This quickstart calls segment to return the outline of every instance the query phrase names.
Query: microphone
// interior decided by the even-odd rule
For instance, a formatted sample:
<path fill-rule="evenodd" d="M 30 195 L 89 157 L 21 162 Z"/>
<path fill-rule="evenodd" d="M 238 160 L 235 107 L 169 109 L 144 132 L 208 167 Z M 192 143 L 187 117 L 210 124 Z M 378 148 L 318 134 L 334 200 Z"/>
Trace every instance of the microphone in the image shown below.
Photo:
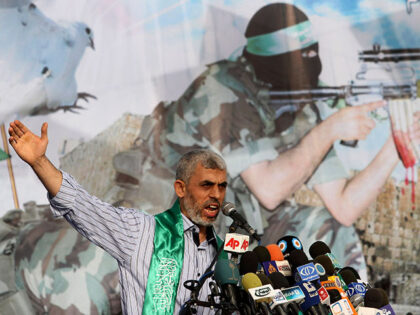
<path fill-rule="evenodd" d="M 224 215 L 228 216 L 234 220 L 234 221 L 238 222 L 239 226 L 245 230 L 251 235 L 258 241 L 262 240 L 261 239 L 257 234 L 256 230 L 251 227 L 243 217 L 235 208 L 234 204 L 225 201 L 222 205 L 222 211 Z"/>
<path fill-rule="evenodd" d="M 288 261 L 284 260 L 284 256 L 280 248 L 277 244 L 270 244 L 266 246 L 266 247 L 269 252 L 271 257 L 271 261 L 263 263 L 264 270 L 266 274 L 277 271 L 282 273 L 285 276 L 290 276 L 292 275 L 291 270 L 291 268 Z"/>
<path fill-rule="evenodd" d="M 389 302 L 386 292 L 382 289 L 376 288 L 372 288 L 367 290 L 365 295 L 364 298 L 364 305 L 365 307 L 376 308 L 380 310 L 385 314 L 390 315 L 395 315 L 395 313 Z"/>
<path fill-rule="evenodd" d="M 225 237 L 224 247 L 224 251 L 229 252 L 235 254 L 239 254 L 244 253 L 248 250 L 249 244 L 249 236 L 236 233 L 227 233 Z"/>
<path fill-rule="evenodd" d="M 318 288 L 322 290 L 319 291 L 323 296 L 323 301 L 328 299 L 328 294 L 325 289 L 320 288 L 319 280 L 320 278 L 318 274 L 317 270 L 314 264 L 309 261 L 305 253 L 301 250 L 294 250 L 289 255 L 288 259 L 292 266 L 292 268 L 295 272 L 295 279 L 297 283 L 302 290 L 305 295 L 305 300 L 300 304 L 301 309 L 305 312 L 309 311 L 313 314 L 325 314 L 327 313 L 324 309 L 325 306 L 321 303 L 321 299 L 318 292 Z"/>
<path fill-rule="evenodd" d="M 262 246 L 256 246 L 252 251 L 257 255 L 259 263 L 258 270 L 260 272 L 264 272 L 264 263 L 271 260 L 270 254 L 266 247 Z"/>
<path fill-rule="evenodd" d="M 270 257 L 267 261 L 263 261 L 262 264 L 265 274 L 269 275 L 268 274 L 279 271 L 278 269 L 276 260 L 283 257 L 283 255 L 281 252 L 280 248 L 276 245 L 274 244 L 275 247 L 270 246 L 266 246 L 265 248 L 266 248 L 268 252 Z M 272 253 L 270 252 L 270 248 L 274 252 Z M 276 246 L 278 251 L 276 251 Z M 272 259 L 274 258 L 272 257 L 276 258 L 278 259 Z"/>
<path fill-rule="evenodd" d="M 325 243 L 321 241 L 317 241 L 311 245 L 309 250 L 310 256 L 314 259 L 320 255 L 325 255 L 330 258 L 334 267 L 334 269 L 338 270 L 342 268 L 340 264 L 333 254 L 332 254 L 330 249 L 328 245 Z"/>
<path fill-rule="evenodd" d="M 263 314 L 267 315 L 271 315 L 271 312 L 268 303 L 271 302 L 272 298 L 274 295 L 274 290 L 271 284 L 263 285 L 259 277 L 254 273 L 246 273 L 242 278 L 242 285 L 244 289 L 248 291 L 252 298 L 257 304 L 258 308 Z"/>
<path fill-rule="evenodd" d="M 356 269 L 350 266 L 346 266 L 339 270 L 340 274 L 345 270 L 347 270 L 353 273 L 357 280 L 356 282 L 360 283 L 364 286 L 366 290 L 372 288 L 372 286 L 367 282 L 362 281 L 360 276 Z"/>
<path fill-rule="evenodd" d="M 261 263 L 272 260 L 271 259 L 271 257 L 270 253 L 266 247 L 262 246 L 256 246 L 252 251 L 256 254 L 260 263 Z"/>
<path fill-rule="evenodd" d="M 348 288 L 346 292 L 351 302 L 355 308 L 359 306 L 363 302 L 366 291 L 366 289 L 364 285 L 360 283 L 357 282 L 357 278 L 355 276 L 353 272 L 347 269 L 345 269 L 340 272 L 342 278 L 347 285 Z"/>
<path fill-rule="evenodd" d="M 330 301 L 331 303 L 329 304 L 332 304 L 340 300 L 341 299 L 341 295 L 339 291 L 335 289 L 331 289 L 329 292 L 330 297 Z"/>
<path fill-rule="evenodd" d="M 343 308 L 348 310 L 346 311 L 351 313 L 349 314 L 357 314 L 357 313 L 352 304 L 346 293 L 341 286 L 341 285 L 340 281 L 337 281 L 327 280 L 325 281 L 321 281 L 321 285 L 326 289 L 329 294 L 334 296 L 336 292 L 335 291 L 339 293 L 341 297 L 339 301 L 334 303 L 331 302 L 330 307 L 334 304 L 334 311 L 335 310 Z M 348 313 L 343 313 L 344 315 Z M 341 301 L 344 300 L 346 301 Z"/>
<path fill-rule="evenodd" d="M 329 308 L 332 314 L 349 315 L 356 315 L 358 314 L 348 299 L 346 298 L 343 299 L 340 292 L 336 289 L 332 289 L 329 291 L 331 303 Z"/>
<path fill-rule="evenodd" d="M 305 253 L 301 250 L 295 250 L 290 253 L 288 259 L 290 264 L 295 275 L 295 282 L 303 281 L 301 282 L 315 281 L 320 279 L 320 278 L 317 272 L 314 264 L 309 261 Z"/>
<path fill-rule="evenodd" d="M 286 277 L 282 273 L 278 272 L 275 272 L 268 275 L 268 277 L 271 281 L 276 292 L 272 302 L 270 304 L 271 309 L 276 309 L 280 308 L 288 314 L 299 315 L 300 311 L 298 304 L 304 300 L 305 296 L 299 286 L 291 287 Z"/>
<path fill-rule="evenodd" d="M 331 251 L 327 244 L 321 241 L 316 241 L 310 246 L 309 251 L 310 256 L 314 259 L 319 256 L 327 253 L 331 253 Z"/>
<path fill-rule="evenodd" d="M 324 309 L 324 305 L 322 304 L 318 294 L 317 291 L 316 287 L 310 282 L 305 282 L 301 281 L 297 283 L 302 290 L 305 296 L 305 297 L 304 301 L 300 304 L 300 306 L 303 312 L 309 312 L 315 315 L 321 314 L 322 315 L 327 315 L 327 313 Z"/>
<path fill-rule="evenodd" d="M 330 302 L 330 308 L 329 308 L 332 314 L 349 315 L 356 315 L 358 314 L 354 308 L 352 304 L 348 299 L 349 298 L 343 298 L 339 290 L 335 289 L 330 289 L 329 291 L 331 304 Z"/>
<path fill-rule="evenodd" d="M 348 289 L 346 284 L 339 273 L 335 270 L 332 262 L 329 256 L 322 254 L 324 255 L 320 255 L 315 258 L 315 261 L 323 266 L 327 275 L 329 280 L 334 281 L 338 283 L 337 285 L 341 286 L 344 290 Z"/>
<path fill-rule="evenodd" d="M 346 315 L 358 315 L 358 314 L 351 305 L 349 301 L 345 299 L 341 299 L 336 302 L 332 303 L 330 306 L 330 312 L 335 315 L 335 314 Z"/>
<path fill-rule="evenodd" d="M 281 298 L 285 299 L 280 290 L 274 290 L 276 293 L 272 300 L 269 302 L 269 306 L 271 310 L 276 311 L 274 312 L 278 315 L 287 315 L 287 314 L 284 309 L 280 306 L 279 305 L 275 305 L 274 298 L 276 298 L 278 299 L 280 294 L 281 294 Z M 274 288 L 274 286 L 271 280 L 264 274 L 257 274 L 257 275 L 260 279 L 263 285 L 269 284 L 273 286 Z"/>
<path fill-rule="evenodd" d="M 253 273 L 257 272 L 259 263 L 258 257 L 256 253 L 252 251 L 248 251 L 243 254 L 239 265 L 239 271 L 240 275 L 244 275 L 248 273 Z"/>
<path fill-rule="evenodd" d="M 280 248 L 277 244 L 268 244 L 270 245 L 266 245 L 266 249 L 269 251 L 270 257 L 272 261 L 282 261 L 284 260 L 284 256 Z"/>
<path fill-rule="evenodd" d="M 352 273 L 353 273 L 353 274 L 357 280 L 356 282 L 357 282 L 362 279 L 361 278 L 359 274 L 356 269 L 350 266 L 345 266 L 347 267 L 344 267 L 339 270 L 339 271 L 341 275 L 343 271 L 346 270 Z"/>
<path fill-rule="evenodd" d="M 239 275 L 239 271 L 236 265 L 231 261 L 227 259 L 219 259 L 216 264 L 214 272 L 214 277 L 222 292 L 222 296 L 226 298 L 227 301 L 234 305 L 237 310 L 239 309 L 239 306 L 237 298 L 237 285 L 239 281 L 240 276 Z"/>
<path fill-rule="evenodd" d="M 292 251 L 297 250 L 303 250 L 303 246 L 301 241 L 295 236 L 290 235 L 286 235 L 278 240 L 277 243 L 283 254 L 285 259 L 287 259 L 287 258 Z"/>

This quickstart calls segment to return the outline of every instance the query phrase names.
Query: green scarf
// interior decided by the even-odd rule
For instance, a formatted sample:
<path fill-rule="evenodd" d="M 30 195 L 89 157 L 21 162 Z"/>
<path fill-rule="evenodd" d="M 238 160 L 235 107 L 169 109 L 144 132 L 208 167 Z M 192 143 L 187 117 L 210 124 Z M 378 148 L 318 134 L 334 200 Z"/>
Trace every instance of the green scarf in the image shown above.
<path fill-rule="evenodd" d="M 155 216 L 156 225 L 154 239 L 154 250 L 151 261 L 147 283 L 143 308 L 143 314 L 165 315 L 169 315 L 173 314 L 176 300 L 177 291 L 182 269 L 184 252 L 184 230 L 179 201 L 177 199 L 172 208 Z M 222 246 L 223 241 L 216 235 L 218 246 Z M 220 257 L 227 259 L 227 253 L 222 250 Z"/>

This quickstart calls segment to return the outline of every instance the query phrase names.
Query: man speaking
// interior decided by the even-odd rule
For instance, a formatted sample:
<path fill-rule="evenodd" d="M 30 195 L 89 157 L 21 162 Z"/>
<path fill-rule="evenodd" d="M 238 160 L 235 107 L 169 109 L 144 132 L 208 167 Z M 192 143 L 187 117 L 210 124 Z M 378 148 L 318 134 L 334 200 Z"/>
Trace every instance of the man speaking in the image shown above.
<path fill-rule="evenodd" d="M 123 314 L 171 314 L 178 313 L 181 307 L 189 297 L 189 293 L 182 284 L 187 280 L 199 278 L 211 263 L 222 243 L 213 230 L 212 224 L 216 219 L 225 196 L 226 186 L 226 164 L 220 156 L 210 150 L 197 150 L 186 153 L 178 163 L 174 185 L 175 192 L 178 197 L 172 208 L 155 216 L 133 209 L 112 206 L 87 193 L 70 175 L 57 169 L 45 155 L 48 143 L 47 122 L 42 125 L 40 138 L 20 122 L 16 120 L 9 125 L 9 142 L 21 159 L 30 165 L 47 190 L 53 213 L 57 216 L 63 216 L 79 232 L 88 239 L 105 250 L 118 261 Z M 199 300 L 205 300 L 210 293 L 209 286 L 205 283 L 199 295 Z M 200 314 L 208 314 L 213 311 L 208 308 L 197 309 Z"/>

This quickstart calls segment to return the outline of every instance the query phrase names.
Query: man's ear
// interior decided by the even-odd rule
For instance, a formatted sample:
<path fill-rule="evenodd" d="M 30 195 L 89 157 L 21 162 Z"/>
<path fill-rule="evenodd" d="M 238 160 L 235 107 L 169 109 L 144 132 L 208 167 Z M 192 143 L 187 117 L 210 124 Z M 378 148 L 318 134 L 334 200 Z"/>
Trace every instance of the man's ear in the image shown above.
<path fill-rule="evenodd" d="M 181 180 L 179 179 L 174 182 L 174 187 L 176 195 L 180 198 L 183 198 L 185 196 L 186 184 Z"/>

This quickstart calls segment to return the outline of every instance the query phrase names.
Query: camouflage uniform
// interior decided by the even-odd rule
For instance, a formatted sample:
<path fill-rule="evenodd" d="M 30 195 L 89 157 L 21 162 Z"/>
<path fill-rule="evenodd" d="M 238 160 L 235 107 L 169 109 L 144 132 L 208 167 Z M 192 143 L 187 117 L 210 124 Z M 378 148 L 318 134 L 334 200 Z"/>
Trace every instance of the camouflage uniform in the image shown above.
<path fill-rule="evenodd" d="M 342 264 L 351 264 L 359 270 L 364 268 L 364 261 L 359 240 L 353 227 L 347 228 L 339 224 L 324 207 L 314 207 L 296 204 L 293 199 L 284 202 L 274 212 L 268 212 L 251 193 L 239 174 L 253 164 L 266 160 L 273 160 L 282 152 L 295 146 L 303 136 L 319 122 L 319 116 L 313 106 L 307 105 L 297 112 L 289 127 L 276 126 L 276 114 L 269 104 L 267 85 L 257 79 L 250 64 L 242 57 L 235 61 L 225 60 L 209 65 L 207 70 L 196 79 L 176 102 L 160 102 L 151 115 L 145 118 L 137 144 L 132 150 L 118 154 L 114 159 L 114 166 L 120 174 L 120 185 L 124 185 L 126 191 L 122 200 L 132 207 L 147 209 L 152 213 L 157 209 L 167 209 L 175 197 L 166 193 L 172 189 L 176 163 L 185 152 L 198 148 L 209 148 L 222 155 L 228 166 L 229 187 L 225 199 L 234 202 L 238 209 L 242 210 L 250 223 L 262 233 L 264 229 L 264 240 L 266 244 L 275 242 L 285 234 L 293 234 L 301 239 L 306 249 L 316 240 L 323 240 L 332 246 L 332 250 Z M 310 179 L 308 185 L 340 179 L 348 176 L 333 148 Z"/>
<path fill-rule="evenodd" d="M 118 279 L 117 264 L 112 257 L 77 233 L 64 219 L 54 219 L 48 206 L 43 209 L 33 209 L 6 214 L 0 222 L 0 244 L 1 248 L 0 267 L 4 271 L 0 275 L 0 314 L 28 315 L 33 314 L 120 314 L 121 310 Z M 5 284 L 7 291 L 2 289 Z M 16 270 L 16 280 L 13 271 Z"/>
<path fill-rule="evenodd" d="M 18 209 L 7 211 L 7 213 L 0 219 L 0 314 L 34 314 L 30 301 L 25 291 L 18 289 L 15 283 L 14 271 L 15 263 L 14 255 L 16 243 L 16 238 L 18 234 L 23 211 Z"/>

